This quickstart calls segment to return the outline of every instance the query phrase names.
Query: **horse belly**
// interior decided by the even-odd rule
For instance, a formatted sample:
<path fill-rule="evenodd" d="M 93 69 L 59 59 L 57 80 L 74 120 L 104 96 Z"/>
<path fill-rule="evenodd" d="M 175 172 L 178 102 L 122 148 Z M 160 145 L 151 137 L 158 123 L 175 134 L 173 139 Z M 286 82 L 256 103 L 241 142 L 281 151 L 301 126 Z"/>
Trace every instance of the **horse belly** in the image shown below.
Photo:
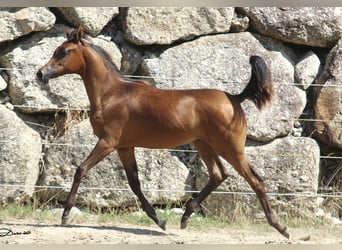
<path fill-rule="evenodd" d="M 125 147 L 133 147 L 156 148 L 170 148 L 174 147 L 191 142 L 196 138 L 194 131 L 186 131 L 179 129 L 169 129 L 157 126 L 153 127 L 146 127 L 140 125 L 140 126 L 131 130 L 125 130 L 123 134 L 122 138 L 120 142 L 120 146 Z"/>

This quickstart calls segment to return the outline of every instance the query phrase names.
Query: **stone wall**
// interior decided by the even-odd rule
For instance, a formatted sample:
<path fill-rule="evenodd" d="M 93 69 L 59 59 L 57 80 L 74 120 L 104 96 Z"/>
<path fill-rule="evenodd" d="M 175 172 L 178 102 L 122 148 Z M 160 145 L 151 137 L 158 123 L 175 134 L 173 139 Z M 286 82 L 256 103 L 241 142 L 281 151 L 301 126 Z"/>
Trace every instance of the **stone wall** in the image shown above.
<path fill-rule="evenodd" d="M 320 154 L 341 156 L 342 144 L 342 80 L 341 57 L 342 13 L 341 8 L 122 8 L 111 7 L 101 8 L 33 8 L 0 8 L 0 22 L 4 28 L 0 36 L 0 128 L 0 163 L 1 203 L 32 199 L 35 185 L 62 187 L 36 192 L 36 197 L 40 200 L 53 198 L 58 202 L 63 202 L 70 187 L 75 170 L 90 151 L 96 141 L 87 118 L 88 100 L 82 81 L 78 75 L 69 75 L 54 79 L 43 87 L 36 79 L 35 73 L 51 56 L 56 47 L 64 41 L 64 25 L 76 27 L 81 24 L 91 36 L 94 43 L 106 49 L 124 74 L 146 76 L 157 88 L 216 88 L 236 95 L 244 88 L 250 77 L 249 56 L 258 55 L 264 58 L 272 73 L 276 95 L 275 102 L 260 113 L 250 101 L 245 101 L 242 105 L 247 117 L 248 127 L 248 142 L 246 148 L 250 160 L 265 178 L 267 191 L 278 193 L 301 193 L 316 194 L 324 177 L 318 173 L 329 174 L 320 163 Z M 187 198 L 186 190 L 202 188 L 207 178 L 206 170 L 196 153 L 172 152 L 165 150 L 153 150 L 137 149 L 137 158 L 142 185 L 148 199 L 154 204 L 179 203 Z M 87 175 L 81 187 L 105 187 L 93 190 L 80 189 L 77 203 L 107 207 L 136 205 L 136 198 L 129 190 L 122 165 L 115 152 Z M 229 210 L 227 206 L 234 206 L 234 200 L 230 196 L 212 195 L 205 204 L 208 210 L 220 212 Z M 218 189 L 225 191 L 251 191 L 245 182 L 227 165 L 232 176 Z M 158 192 L 161 190 L 177 190 L 177 192 Z M 341 160 L 335 159 L 332 164 L 341 164 Z M 334 186 L 342 182 L 337 179 Z M 115 187 L 118 191 L 106 189 Z M 294 200 L 287 198 L 289 204 Z"/>

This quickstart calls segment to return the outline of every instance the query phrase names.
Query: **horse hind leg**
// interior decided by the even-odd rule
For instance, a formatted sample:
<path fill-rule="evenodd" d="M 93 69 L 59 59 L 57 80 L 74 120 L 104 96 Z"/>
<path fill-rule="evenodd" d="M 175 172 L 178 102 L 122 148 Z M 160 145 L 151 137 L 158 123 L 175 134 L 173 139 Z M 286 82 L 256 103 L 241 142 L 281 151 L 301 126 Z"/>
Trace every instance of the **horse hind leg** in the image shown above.
<path fill-rule="evenodd" d="M 209 179 L 206 185 L 195 198 L 186 205 L 186 209 L 182 217 L 181 222 L 181 230 L 187 227 L 190 221 L 190 217 L 197 207 L 198 208 L 203 200 L 217 187 L 226 179 L 228 175 L 218 156 L 209 144 L 203 141 L 197 140 L 194 143 L 194 144 L 200 156 L 205 163 L 207 167 L 209 175 Z"/>
<path fill-rule="evenodd" d="M 159 218 L 158 218 L 154 209 L 149 203 L 141 191 L 140 182 L 138 178 L 138 174 L 136 161 L 134 153 L 134 148 L 127 148 L 123 149 L 119 149 L 117 150 L 122 163 L 125 169 L 128 181 L 130 186 L 132 190 L 141 202 L 142 208 L 146 213 L 158 226 L 164 230 L 166 230 L 166 221 Z"/>
<path fill-rule="evenodd" d="M 256 194 L 261 204 L 268 222 L 268 223 L 284 236 L 284 237 L 289 238 L 289 234 L 287 230 L 287 227 L 281 226 L 274 216 L 269 201 L 268 197 L 266 193 L 264 184 L 263 179 L 256 171 L 253 166 L 249 164 L 245 154 L 235 154 L 234 156 L 230 155 L 226 157 L 224 157 L 249 184 Z M 240 157 L 237 156 L 240 155 Z"/>
<path fill-rule="evenodd" d="M 266 193 L 264 184 L 262 178 L 261 178 L 250 164 L 248 164 L 252 174 L 252 178 L 247 177 L 246 179 L 249 183 L 253 183 L 254 184 L 250 184 L 254 191 L 255 191 L 264 211 L 266 217 L 269 224 L 272 226 L 284 236 L 284 237 L 289 238 L 290 236 L 288 232 L 287 227 L 281 226 L 278 221 L 274 218 L 273 212 L 270 205 L 268 197 Z M 247 180 L 250 179 L 250 181 Z"/>

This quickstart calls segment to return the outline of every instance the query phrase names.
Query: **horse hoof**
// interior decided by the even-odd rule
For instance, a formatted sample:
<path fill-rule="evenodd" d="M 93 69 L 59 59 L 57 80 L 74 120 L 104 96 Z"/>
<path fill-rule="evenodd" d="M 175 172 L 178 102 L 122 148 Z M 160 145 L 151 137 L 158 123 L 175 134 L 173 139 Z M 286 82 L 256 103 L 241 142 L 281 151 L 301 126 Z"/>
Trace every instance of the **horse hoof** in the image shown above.
<path fill-rule="evenodd" d="M 287 226 L 283 231 L 284 232 L 281 232 L 282 235 L 288 239 L 290 238 L 290 234 L 288 232 Z"/>
<path fill-rule="evenodd" d="M 165 231 L 166 231 L 166 221 L 164 220 L 159 220 L 158 225 L 159 227 Z"/>
<path fill-rule="evenodd" d="M 186 229 L 189 223 L 187 222 L 181 222 L 180 227 L 182 229 Z"/>
<path fill-rule="evenodd" d="M 66 226 L 70 225 L 70 219 L 68 218 L 62 218 L 61 226 L 62 224 L 62 226 Z"/>

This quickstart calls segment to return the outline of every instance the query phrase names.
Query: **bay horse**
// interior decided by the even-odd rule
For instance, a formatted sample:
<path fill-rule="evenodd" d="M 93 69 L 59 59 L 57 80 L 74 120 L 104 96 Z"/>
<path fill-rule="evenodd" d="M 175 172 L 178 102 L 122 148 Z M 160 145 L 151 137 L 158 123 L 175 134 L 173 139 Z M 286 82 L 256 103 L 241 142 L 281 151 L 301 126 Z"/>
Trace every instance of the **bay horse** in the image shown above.
<path fill-rule="evenodd" d="M 124 167 L 130 187 L 140 201 L 142 208 L 151 219 L 161 228 L 165 230 L 166 224 L 165 220 L 158 218 L 154 209 L 147 200 L 141 190 L 134 151 L 134 147 L 157 148 L 169 148 L 188 143 L 193 143 L 203 161 L 205 162 L 209 175 L 208 183 L 193 200 L 187 203 L 185 211 L 181 219 L 181 229 L 186 228 L 190 221 L 190 216 L 205 198 L 228 177 L 227 171 L 221 162 L 219 155 L 230 163 L 239 174 L 247 181 L 258 197 L 266 216 L 268 223 L 281 233 L 285 237 L 289 238 L 287 227 L 281 226 L 274 217 L 265 189 L 262 178 L 248 161 L 244 149 L 246 140 L 247 128 L 245 116 L 240 103 L 246 99 L 252 100 L 260 111 L 271 100 L 274 93 L 271 73 L 263 59 L 258 56 L 251 56 L 250 61 L 252 72 L 251 78 L 242 93 L 234 95 L 222 91 L 209 89 L 167 90 L 159 89 L 151 86 L 145 81 L 125 79 L 105 50 L 91 42 L 88 35 L 84 33 L 82 27 L 74 29 L 65 29 L 67 40 L 56 49 L 52 57 L 36 74 L 39 81 L 47 83 L 50 79 L 66 74 L 76 73 L 80 75 L 85 85 L 90 104 L 90 120 L 94 133 L 99 139 L 91 153 L 77 169 L 75 173 L 72 186 L 65 203 L 62 218 L 62 225 L 69 225 L 69 213 L 75 202 L 75 197 L 82 178 L 86 175 L 88 171 L 112 152 L 116 150 Z"/>

